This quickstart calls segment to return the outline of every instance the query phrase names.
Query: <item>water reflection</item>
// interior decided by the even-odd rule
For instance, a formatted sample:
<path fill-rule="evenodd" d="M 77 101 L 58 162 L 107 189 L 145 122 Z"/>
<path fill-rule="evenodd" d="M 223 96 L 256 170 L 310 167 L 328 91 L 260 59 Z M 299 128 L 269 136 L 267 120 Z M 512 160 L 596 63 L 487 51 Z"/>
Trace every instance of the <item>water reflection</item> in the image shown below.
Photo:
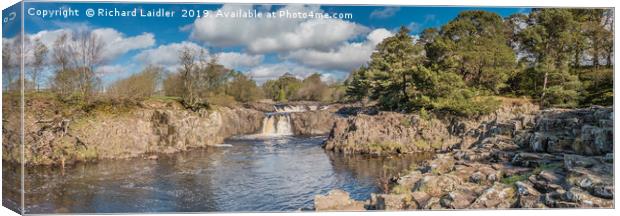
<path fill-rule="evenodd" d="M 339 154 L 327 153 L 319 146 L 325 137 L 274 137 L 265 139 L 247 139 L 239 138 L 226 140 L 228 145 L 191 150 L 186 152 L 168 155 L 160 155 L 159 160 L 132 159 L 124 160 L 102 161 L 98 163 L 80 164 L 67 168 L 64 175 L 57 169 L 47 167 L 27 168 L 26 199 L 27 213 L 72 212 L 77 213 L 152 212 L 256 211 L 293 211 L 302 208 L 312 208 L 312 202 L 315 195 L 337 188 L 347 190 L 355 200 L 369 199 L 370 193 L 379 191 L 376 181 L 384 167 L 390 167 L 391 172 L 396 173 L 408 168 L 412 164 L 428 158 L 428 155 L 414 155 L 406 157 L 376 158 L 361 156 L 346 156 Z M 3 169 L 3 174 L 10 172 L 10 169 Z"/>

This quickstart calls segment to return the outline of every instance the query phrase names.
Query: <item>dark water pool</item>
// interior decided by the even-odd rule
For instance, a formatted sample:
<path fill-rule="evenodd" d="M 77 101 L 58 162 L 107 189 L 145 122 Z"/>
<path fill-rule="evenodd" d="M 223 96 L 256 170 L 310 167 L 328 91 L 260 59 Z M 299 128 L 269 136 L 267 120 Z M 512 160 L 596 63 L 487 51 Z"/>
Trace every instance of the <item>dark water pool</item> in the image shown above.
<path fill-rule="evenodd" d="M 97 163 L 79 164 L 66 168 L 63 175 L 58 168 L 40 167 L 27 169 L 26 180 L 26 208 L 28 213 L 44 213 L 61 212 L 84 213 L 157 212 L 254 211 L 293 211 L 304 208 L 312 208 L 314 196 L 338 188 L 348 191 L 353 198 L 358 200 L 369 199 L 370 193 L 379 191 L 377 179 L 385 169 L 391 172 L 399 172 L 422 160 L 428 159 L 429 155 L 414 155 L 406 157 L 374 158 L 362 156 L 348 156 L 325 152 L 320 146 L 325 137 L 285 137 L 260 138 L 235 138 L 227 140 L 226 145 L 191 150 L 186 152 L 159 156 L 159 160 L 135 159 L 102 161 Z M 11 174 L 10 166 L 6 166 L 2 173 L 6 176 Z"/>

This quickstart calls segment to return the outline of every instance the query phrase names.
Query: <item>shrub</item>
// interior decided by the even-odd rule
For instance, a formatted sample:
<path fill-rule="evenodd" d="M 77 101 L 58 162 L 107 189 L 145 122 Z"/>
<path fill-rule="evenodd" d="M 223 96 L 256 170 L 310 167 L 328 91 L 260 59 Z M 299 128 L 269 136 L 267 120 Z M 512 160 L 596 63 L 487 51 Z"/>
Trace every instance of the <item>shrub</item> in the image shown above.
<path fill-rule="evenodd" d="M 502 179 L 501 182 L 505 184 L 512 185 L 519 181 L 523 181 L 527 180 L 531 173 L 524 173 L 526 174 L 517 175 L 513 175 Z"/>

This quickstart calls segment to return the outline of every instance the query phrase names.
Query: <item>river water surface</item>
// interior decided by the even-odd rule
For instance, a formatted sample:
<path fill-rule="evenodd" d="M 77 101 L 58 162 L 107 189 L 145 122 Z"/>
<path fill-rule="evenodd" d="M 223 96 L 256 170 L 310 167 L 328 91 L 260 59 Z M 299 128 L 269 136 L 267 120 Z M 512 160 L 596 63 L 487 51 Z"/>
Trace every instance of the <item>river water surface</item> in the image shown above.
<path fill-rule="evenodd" d="M 61 212 L 84 213 L 157 212 L 256 211 L 292 211 L 312 208 L 314 195 L 323 194 L 332 189 L 342 189 L 350 193 L 353 198 L 359 200 L 369 199 L 371 193 L 380 191 L 377 180 L 383 169 L 393 173 L 400 172 L 421 161 L 427 159 L 431 155 L 414 155 L 406 157 L 376 158 L 361 156 L 348 156 L 324 151 L 321 147 L 324 136 L 307 137 L 279 136 L 267 138 L 245 137 L 228 139 L 225 144 L 219 146 L 196 149 L 184 152 L 159 156 L 159 160 L 149 160 L 140 158 L 123 160 L 106 160 L 95 163 L 84 163 L 65 168 L 64 174 L 57 168 L 41 167 L 27 168 L 26 181 L 26 208 L 28 213 L 44 213 Z M 11 174 L 8 167 L 2 171 L 5 176 Z"/>

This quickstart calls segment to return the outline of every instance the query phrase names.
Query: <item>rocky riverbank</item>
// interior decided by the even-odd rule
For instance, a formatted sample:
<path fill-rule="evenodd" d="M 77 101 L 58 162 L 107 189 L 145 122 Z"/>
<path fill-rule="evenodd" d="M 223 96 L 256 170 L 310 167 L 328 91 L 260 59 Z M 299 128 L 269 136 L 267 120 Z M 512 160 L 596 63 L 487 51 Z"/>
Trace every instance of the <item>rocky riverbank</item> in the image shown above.
<path fill-rule="evenodd" d="M 492 114 L 475 118 L 469 118 L 445 116 L 439 117 L 428 113 L 412 114 L 406 114 L 391 112 L 379 112 L 375 114 L 367 114 L 363 113 L 340 119 L 336 121 L 324 145 L 325 149 L 337 152 L 371 154 L 377 155 L 386 154 L 436 151 L 437 152 L 447 152 L 453 149 L 468 149 L 472 144 L 479 142 L 491 132 L 506 133 L 509 129 L 518 130 L 532 125 L 535 116 L 539 109 L 537 105 L 521 100 L 505 100 L 501 108 Z"/>
<path fill-rule="evenodd" d="M 506 104 L 493 115 L 473 120 L 459 121 L 450 121 L 434 119 L 423 119 L 416 115 L 407 115 L 391 113 L 380 113 L 374 116 L 360 115 L 336 123 L 326 144 L 326 149 L 348 153 L 369 153 L 368 143 L 377 143 L 379 137 L 389 142 L 399 142 L 398 148 L 387 147 L 377 148 L 385 152 L 402 152 L 424 150 L 415 144 L 417 140 L 433 141 L 438 140 L 448 141 L 431 149 L 443 152 L 422 166 L 414 168 L 405 175 L 392 177 L 389 192 L 380 194 L 372 194 L 371 199 L 364 201 L 350 200 L 339 191 L 331 192 L 326 196 L 318 195 L 315 200 L 315 209 L 320 210 L 365 210 L 461 209 L 474 208 L 613 208 L 614 187 L 613 182 L 613 108 L 595 107 L 583 109 L 551 109 L 540 111 L 532 104 Z M 413 119 L 412 124 L 402 125 L 402 119 Z M 435 122 L 433 127 L 429 127 L 429 122 Z M 329 207 L 322 203 L 332 203 Z"/>
<path fill-rule="evenodd" d="M 26 109 L 25 122 L 25 157 L 27 165 L 60 165 L 83 161 L 92 161 L 102 159 L 113 159 L 143 156 L 154 159 L 158 153 L 172 153 L 198 147 L 220 144 L 227 138 L 237 135 L 258 133 L 264 125 L 265 111 L 272 111 L 267 103 L 234 108 L 214 106 L 210 109 L 195 111 L 187 110 L 179 103 L 173 100 L 150 100 L 128 108 L 122 108 L 118 105 L 108 108 L 116 111 L 111 111 L 100 107 L 87 113 L 79 113 L 75 111 L 40 112 L 36 110 L 51 111 L 58 105 L 51 101 L 45 102 L 34 100 L 29 102 L 35 109 Z M 291 113 L 290 123 L 295 135 L 312 135 L 328 133 L 336 118 L 333 109 L 316 109 L 307 111 Z M 17 162 L 20 150 L 18 146 L 10 143 L 19 143 L 19 115 L 7 115 L 3 127 L 3 145 L 4 151 L 3 160 Z M 312 106 L 307 103 L 303 106 Z"/>
<path fill-rule="evenodd" d="M 186 150 L 190 148 L 199 147 L 223 143 L 224 139 L 233 135 L 251 133 L 260 130 L 263 113 L 252 109 L 240 108 L 214 107 L 208 110 L 192 111 L 185 109 L 178 103 L 174 101 L 152 101 L 119 113 L 93 112 L 85 115 L 75 116 L 62 116 L 58 115 L 42 117 L 30 112 L 25 115 L 25 157 L 27 165 L 38 165 L 67 164 L 79 161 L 88 161 L 100 159 L 113 159 L 133 157 L 158 153 L 169 153 Z M 15 139 L 19 137 L 17 132 L 10 129 L 16 127 L 4 127 L 4 143 L 16 143 Z M 9 161 L 15 161 L 17 157 L 11 157 L 19 154 L 19 147 L 4 145 L 6 153 L 2 158 Z"/>

